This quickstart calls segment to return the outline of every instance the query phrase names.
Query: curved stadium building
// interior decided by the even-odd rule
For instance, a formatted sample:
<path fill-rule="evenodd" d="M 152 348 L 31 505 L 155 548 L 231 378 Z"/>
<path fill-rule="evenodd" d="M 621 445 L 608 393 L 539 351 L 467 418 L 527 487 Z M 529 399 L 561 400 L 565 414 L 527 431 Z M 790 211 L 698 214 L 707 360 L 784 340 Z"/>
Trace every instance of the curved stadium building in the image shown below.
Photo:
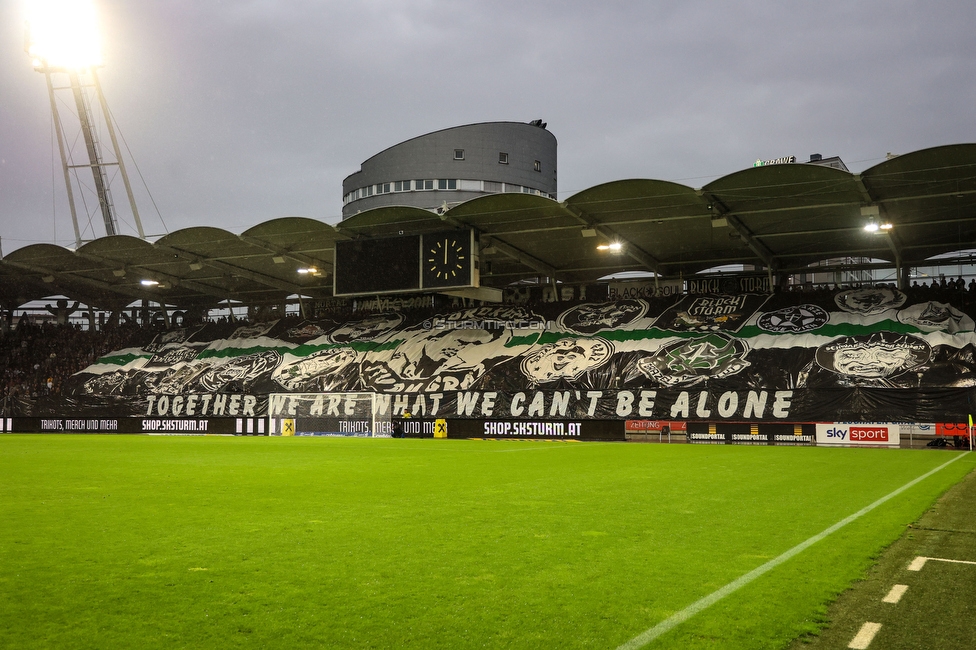
<path fill-rule="evenodd" d="M 346 177 L 343 182 L 343 218 L 370 209 L 387 206 L 409 206 L 438 211 L 486 194 L 509 193 L 527 193 L 557 199 L 556 139 L 540 119 L 529 123 L 509 122 L 489 122 L 452 127 L 413 138 L 388 148 L 363 162 L 359 171 Z"/>

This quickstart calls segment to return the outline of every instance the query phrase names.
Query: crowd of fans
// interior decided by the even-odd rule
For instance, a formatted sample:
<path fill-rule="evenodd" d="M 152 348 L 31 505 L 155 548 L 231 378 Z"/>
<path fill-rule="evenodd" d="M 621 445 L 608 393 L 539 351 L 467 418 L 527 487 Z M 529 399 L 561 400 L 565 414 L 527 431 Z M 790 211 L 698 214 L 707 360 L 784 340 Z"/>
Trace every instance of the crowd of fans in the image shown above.
<path fill-rule="evenodd" d="M 36 399 L 42 396 L 58 393 L 62 384 L 67 377 L 83 369 L 112 350 L 148 344 L 156 334 L 156 330 L 131 323 L 99 329 L 83 329 L 73 324 L 57 325 L 53 323 L 34 324 L 29 318 L 20 318 L 16 328 L 0 336 L 0 412 L 8 413 L 10 402 L 21 399 Z"/>

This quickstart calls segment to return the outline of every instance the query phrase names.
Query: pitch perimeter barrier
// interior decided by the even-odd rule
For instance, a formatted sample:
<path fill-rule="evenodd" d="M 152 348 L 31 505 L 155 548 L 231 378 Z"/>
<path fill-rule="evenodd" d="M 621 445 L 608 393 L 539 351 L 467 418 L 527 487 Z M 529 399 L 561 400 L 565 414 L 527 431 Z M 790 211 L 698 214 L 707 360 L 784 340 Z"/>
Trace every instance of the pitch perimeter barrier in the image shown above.
<path fill-rule="evenodd" d="M 145 418 L 133 417 L 111 418 L 25 418 L 16 417 L 0 419 L 0 433 L 53 433 L 144 434 L 181 435 L 268 435 L 267 418 L 261 417 L 247 418 Z"/>
<path fill-rule="evenodd" d="M 389 409 L 383 408 L 377 403 L 377 394 L 370 392 L 330 393 L 273 393 L 268 395 L 269 435 L 290 436 L 390 437 L 393 429 Z"/>
<path fill-rule="evenodd" d="M 698 444 L 741 444 L 764 445 L 816 445 L 816 424 L 808 423 L 725 423 L 687 422 L 687 442 Z"/>
<path fill-rule="evenodd" d="M 505 438 L 606 441 L 622 441 L 626 440 L 623 420 L 500 420 L 447 419 L 447 438 L 472 438 L 501 439 Z"/>

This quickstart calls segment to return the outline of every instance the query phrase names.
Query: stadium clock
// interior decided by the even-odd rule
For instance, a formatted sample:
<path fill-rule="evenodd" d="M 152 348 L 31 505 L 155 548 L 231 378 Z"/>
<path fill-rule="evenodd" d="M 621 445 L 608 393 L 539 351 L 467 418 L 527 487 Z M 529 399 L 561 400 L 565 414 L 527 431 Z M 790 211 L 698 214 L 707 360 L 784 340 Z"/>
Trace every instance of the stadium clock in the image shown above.
<path fill-rule="evenodd" d="M 421 265 L 423 274 L 422 283 L 425 289 L 430 288 L 462 287 L 471 286 L 472 233 L 468 230 L 424 234 Z"/>

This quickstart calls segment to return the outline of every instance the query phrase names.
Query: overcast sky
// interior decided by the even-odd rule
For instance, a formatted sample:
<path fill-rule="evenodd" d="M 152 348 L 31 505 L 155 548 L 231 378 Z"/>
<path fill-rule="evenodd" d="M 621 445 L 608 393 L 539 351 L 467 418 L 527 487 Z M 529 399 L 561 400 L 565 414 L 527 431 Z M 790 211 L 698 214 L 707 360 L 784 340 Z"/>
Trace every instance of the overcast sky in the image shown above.
<path fill-rule="evenodd" d="M 976 1 L 767 1 L 486 1 L 164 0 L 98 0 L 104 68 L 99 72 L 106 99 L 161 215 L 160 219 L 130 162 L 145 229 L 151 236 L 198 224 L 222 227 L 237 233 L 270 218 L 299 215 L 335 223 L 341 212 L 341 182 L 367 158 L 393 144 L 430 131 L 474 122 L 545 120 L 558 141 L 560 199 L 602 182 L 635 177 L 672 180 L 696 187 L 767 158 L 839 155 L 855 173 L 883 161 L 887 152 L 904 153 L 933 146 L 976 141 Z M 0 0 L 0 240 L 4 254 L 34 242 L 74 243 L 44 79 L 24 52 L 25 0 Z M 105 234 L 97 218 L 85 239 Z M 121 183 L 113 190 L 118 204 L 125 200 Z M 127 215 L 121 231 L 135 234 Z"/>

